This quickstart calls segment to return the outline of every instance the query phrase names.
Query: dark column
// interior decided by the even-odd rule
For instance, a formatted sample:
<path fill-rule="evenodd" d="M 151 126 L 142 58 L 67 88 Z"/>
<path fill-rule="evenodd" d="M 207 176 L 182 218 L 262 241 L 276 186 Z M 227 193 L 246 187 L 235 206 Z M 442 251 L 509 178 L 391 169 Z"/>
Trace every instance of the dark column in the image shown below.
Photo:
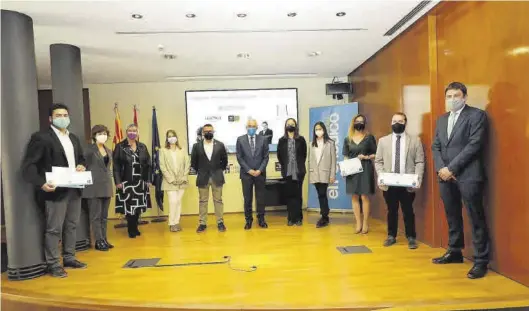
<path fill-rule="evenodd" d="M 83 101 L 83 86 L 80 49 L 76 46 L 65 44 L 52 44 L 50 47 L 52 87 L 53 101 L 56 103 L 65 103 L 69 108 L 69 112 L 71 123 L 69 130 L 80 138 L 81 141 L 87 142 L 87 138 L 85 135 L 85 123 Z M 76 250 L 82 250 L 87 249 L 90 244 L 90 235 L 86 210 L 81 211 L 80 221 L 77 226 L 77 241 Z"/>
<path fill-rule="evenodd" d="M 37 78 L 33 26 L 32 18 L 20 13 L 1 9 L 1 78 L 2 82 L 1 109 L 1 153 L 2 179 L 5 214 L 8 260 L 8 278 L 14 280 L 19 280 L 37 277 L 45 273 L 45 266 L 43 247 L 43 217 L 41 211 L 37 206 L 33 193 L 35 189 L 29 184 L 22 180 L 20 168 L 27 144 L 32 134 L 39 130 L 39 125 L 37 91 Z"/>

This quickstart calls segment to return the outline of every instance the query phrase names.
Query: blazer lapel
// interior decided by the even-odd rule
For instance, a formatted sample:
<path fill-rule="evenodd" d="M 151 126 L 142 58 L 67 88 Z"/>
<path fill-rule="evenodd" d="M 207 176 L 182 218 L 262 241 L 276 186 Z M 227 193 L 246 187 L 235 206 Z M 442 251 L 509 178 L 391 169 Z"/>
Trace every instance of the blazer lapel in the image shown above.
<path fill-rule="evenodd" d="M 405 134 L 404 133 L 405 141 L 405 145 L 406 143 L 405 149 L 405 151 L 404 158 L 406 162 L 408 158 L 408 154 L 411 146 L 410 143 L 411 140 L 409 135 Z"/>
<path fill-rule="evenodd" d="M 318 164 L 318 167 L 321 162 L 328 146 L 330 144 L 327 142 L 325 143 L 324 143 L 320 156 L 319 160 L 318 158 L 317 161 L 317 166 Z"/>
<path fill-rule="evenodd" d="M 443 143 L 448 144 L 449 139 L 447 134 L 448 122 L 449 114 L 445 114 L 441 117 L 440 124 L 440 133 Z"/>
<path fill-rule="evenodd" d="M 455 123 L 450 136 L 448 139 L 448 142 L 450 142 L 452 138 L 453 138 L 455 133 L 461 125 L 461 124 L 466 120 L 467 116 L 466 110 L 467 112 L 466 106 L 464 107 L 460 113 L 460 114 L 457 119 L 456 123 Z"/>
<path fill-rule="evenodd" d="M 256 135 L 254 136 L 255 142 L 255 148 L 253 156 L 255 157 L 259 152 L 262 146 L 264 138 L 264 136 Z M 250 151 L 251 153 L 251 149 L 250 147 Z"/>
<path fill-rule="evenodd" d="M 67 161 L 67 159 L 66 154 L 61 142 L 58 137 L 54 130 L 50 127 L 49 132 L 50 135 L 52 139 L 55 143 L 57 145 L 58 145 L 65 160 Z"/>

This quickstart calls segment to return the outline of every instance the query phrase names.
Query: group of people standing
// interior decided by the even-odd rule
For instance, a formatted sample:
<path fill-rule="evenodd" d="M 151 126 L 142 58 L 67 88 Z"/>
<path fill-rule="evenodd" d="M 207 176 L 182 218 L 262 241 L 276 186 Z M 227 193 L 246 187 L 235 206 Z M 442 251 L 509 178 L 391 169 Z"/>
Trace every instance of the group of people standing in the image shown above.
<path fill-rule="evenodd" d="M 43 207 L 46 223 L 45 240 L 45 256 L 49 273 L 56 277 L 67 277 L 64 267 L 86 269 L 86 264 L 75 259 L 76 226 L 79 220 L 82 198 L 87 201 L 96 250 L 107 251 L 114 246 L 108 241 L 106 231 L 108 210 L 111 196 L 115 194 L 116 212 L 126 215 L 129 238 L 135 238 L 142 234 L 138 229 L 138 217 L 149 207 L 152 171 L 150 154 L 145 144 L 138 141 L 138 128 L 133 124 L 126 127 L 126 139 L 116 145 L 113 153 L 105 146 L 110 132 L 104 125 L 93 126 L 91 136 L 93 144 L 83 149 L 79 138 L 67 130 L 70 123 L 68 107 L 62 104 L 55 104 L 50 110 L 50 129 L 36 133 L 31 137 L 22 166 L 22 174 L 25 180 L 35 186 L 37 202 Z M 475 264 L 468 274 L 468 278 L 481 278 L 487 273 L 490 245 L 483 207 L 484 164 L 481 153 L 486 140 L 487 117 L 482 110 L 466 105 L 467 89 L 462 83 L 454 82 L 445 89 L 445 97 L 449 112 L 438 120 L 432 149 L 449 227 L 449 248 L 445 255 L 432 260 L 435 264 L 463 263 L 462 251 L 463 245 L 462 201 L 464 202 L 472 222 Z M 388 234 L 383 246 L 390 246 L 396 243 L 399 205 L 403 213 L 409 249 L 417 249 L 413 203 L 417 189 L 421 186 L 425 160 L 422 143 L 418 137 L 406 133 L 407 117 L 402 113 L 394 113 L 391 122 L 391 134 L 381 138 L 377 144 L 375 137 L 366 130 L 367 118 L 360 114 L 351 120 L 348 136 L 344 138 L 342 154 L 346 159 L 359 158 L 363 168 L 362 173 L 346 176 L 346 193 L 351 195 L 357 233 L 367 234 L 369 229 L 370 196 L 376 191 L 375 173 L 417 174 L 419 182 L 414 188 L 389 187 L 378 183 L 386 202 Z M 191 168 L 197 173 L 196 184 L 199 190 L 199 218 L 198 233 L 207 230 L 207 216 L 210 188 L 213 196 L 217 229 L 222 232 L 227 230 L 223 218 L 222 190 L 225 182 L 224 172 L 228 164 L 228 157 L 225 145 L 214 138 L 214 128 L 210 123 L 202 127 L 201 139 L 194 144 L 190 156 L 182 149 L 175 130 L 167 130 L 164 148 L 160 148 L 160 167 L 163 177 L 162 190 L 167 192 L 169 200 L 169 229 L 173 232 L 181 231 L 180 216 L 184 191 L 189 185 L 188 176 Z M 278 141 L 277 154 L 284 180 L 288 214 L 287 226 L 299 226 L 303 224 L 302 201 L 302 186 L 306 173 L 306 161 L 309 154 L 309 183 L 317 189 L 321 216 L 316 225 L 319 229 L 329 225 L 328 185 L 335 183 L 337 163 L 335 142 L 330 138 L 323 122 L 314 124 L 310 151 L 295 119 L 290 118 L 285 121 L 284 132 Z M 266 169 L 269 159 L 269 146 L 273 132 L 265 130 L 257 135 L 257 120 L 248 120 L 245 134 L 237 138 L 236 151 L 244 199 L 245 229 L 250 230 L 253 224 L 252 204 L 255 191 L 258 226 L 268 228 L 265 218 L 265 195 Z M 83 189 L 59 188 L 46 181 L 45 172 L 52 172 L 52 167 L 67 167 L 79 171 L 92 171 L 93 184 Z M 60 263 L 59 240 L 63 247 L 63 264 Z M 116 193 L 112 192 L 112 184 L 116 185 Z"/>

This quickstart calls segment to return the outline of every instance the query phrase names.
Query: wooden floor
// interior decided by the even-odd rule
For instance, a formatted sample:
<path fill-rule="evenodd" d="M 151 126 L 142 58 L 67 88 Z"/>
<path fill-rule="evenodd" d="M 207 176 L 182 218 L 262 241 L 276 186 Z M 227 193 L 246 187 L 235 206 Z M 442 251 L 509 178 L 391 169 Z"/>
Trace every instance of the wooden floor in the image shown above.
<path fill-rule="evenodd" d="M 91 250 L 78 253 L 78 258 L 90 266 L 85 270 L 69 270 L 69 278 L 57 279 L 46 276 L 33 280 L 18 282 L 7 281 L 6 275 L 2 275 L 2 310 L 89 310 L 192 310 L 203 309 L 222 310 L 272 309 L 349 310 L 443 310 L 525 306 L 529 306 L 529 288 L 492 272 L 486 278 L 479 280 L 469 280 L 465 276 L 472 264 L 436 266 L 430 263 L 431 258 L 443 254 L 443 249 L 434 249 L 421 244 L 418 250 L 408 250 L 403 238 L 398 237 L 398 244 L 388 248 L 381 247 L 385 236 L 385 225 L 377 221 L 372 221 L 371 232 L 366 235 L 354 235 L 352 215 L 332 215 L 330 228 L 316 229 L 314 225 L 318 215 L 309 214 L 303 227 L 286 227 L 284 216 L 277 214 L 268 216 L 269 229 L 254 228 L 250 231 L 243 231 L 244 220 L 241 214 L 226 215 L 227 232 L 219 233 L 213 225 L 203 235 L 195 233 L 197 216 L 182 217 L 183 232 L 177 233 L 168 232 L 167 223 L 152 223 L 141 226 L 142 236 L 135 239 L 128 239 L 125 229 L 115 229 L 110 225 L 109 240 L 117 247 L 107 253 Z M 123 265 L 130 259 L 160 257 L 160 264 L 221 260 L 226 255 L 231 256 L 233 268 L 247 268 L 254 265 L 259 268 L 253 273 L 233 271 L 228 265 L 211 265 L 184 267 L 123 269 Z M 341 255 L 336 246 L 366 245 L 373 253 Z"/>

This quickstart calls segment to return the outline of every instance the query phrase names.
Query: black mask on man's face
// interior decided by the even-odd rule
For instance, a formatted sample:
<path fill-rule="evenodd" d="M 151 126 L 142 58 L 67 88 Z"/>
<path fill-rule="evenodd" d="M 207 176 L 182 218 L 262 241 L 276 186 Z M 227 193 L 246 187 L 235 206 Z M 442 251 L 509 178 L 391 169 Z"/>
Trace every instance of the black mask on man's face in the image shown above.
<path fill-rule="evenodd" d="M 393 124 L 392 125 L 392 129 L 395 134 L 401 134 L 405 131 L 406 125 L 404 124 L 399 123 L 395 123 Z"/>
<path fill-rule="evenodd" d="M 214 136 L 213 132 L 204 132 L 204 138 L 207 140 L 212 140 Z"/>

